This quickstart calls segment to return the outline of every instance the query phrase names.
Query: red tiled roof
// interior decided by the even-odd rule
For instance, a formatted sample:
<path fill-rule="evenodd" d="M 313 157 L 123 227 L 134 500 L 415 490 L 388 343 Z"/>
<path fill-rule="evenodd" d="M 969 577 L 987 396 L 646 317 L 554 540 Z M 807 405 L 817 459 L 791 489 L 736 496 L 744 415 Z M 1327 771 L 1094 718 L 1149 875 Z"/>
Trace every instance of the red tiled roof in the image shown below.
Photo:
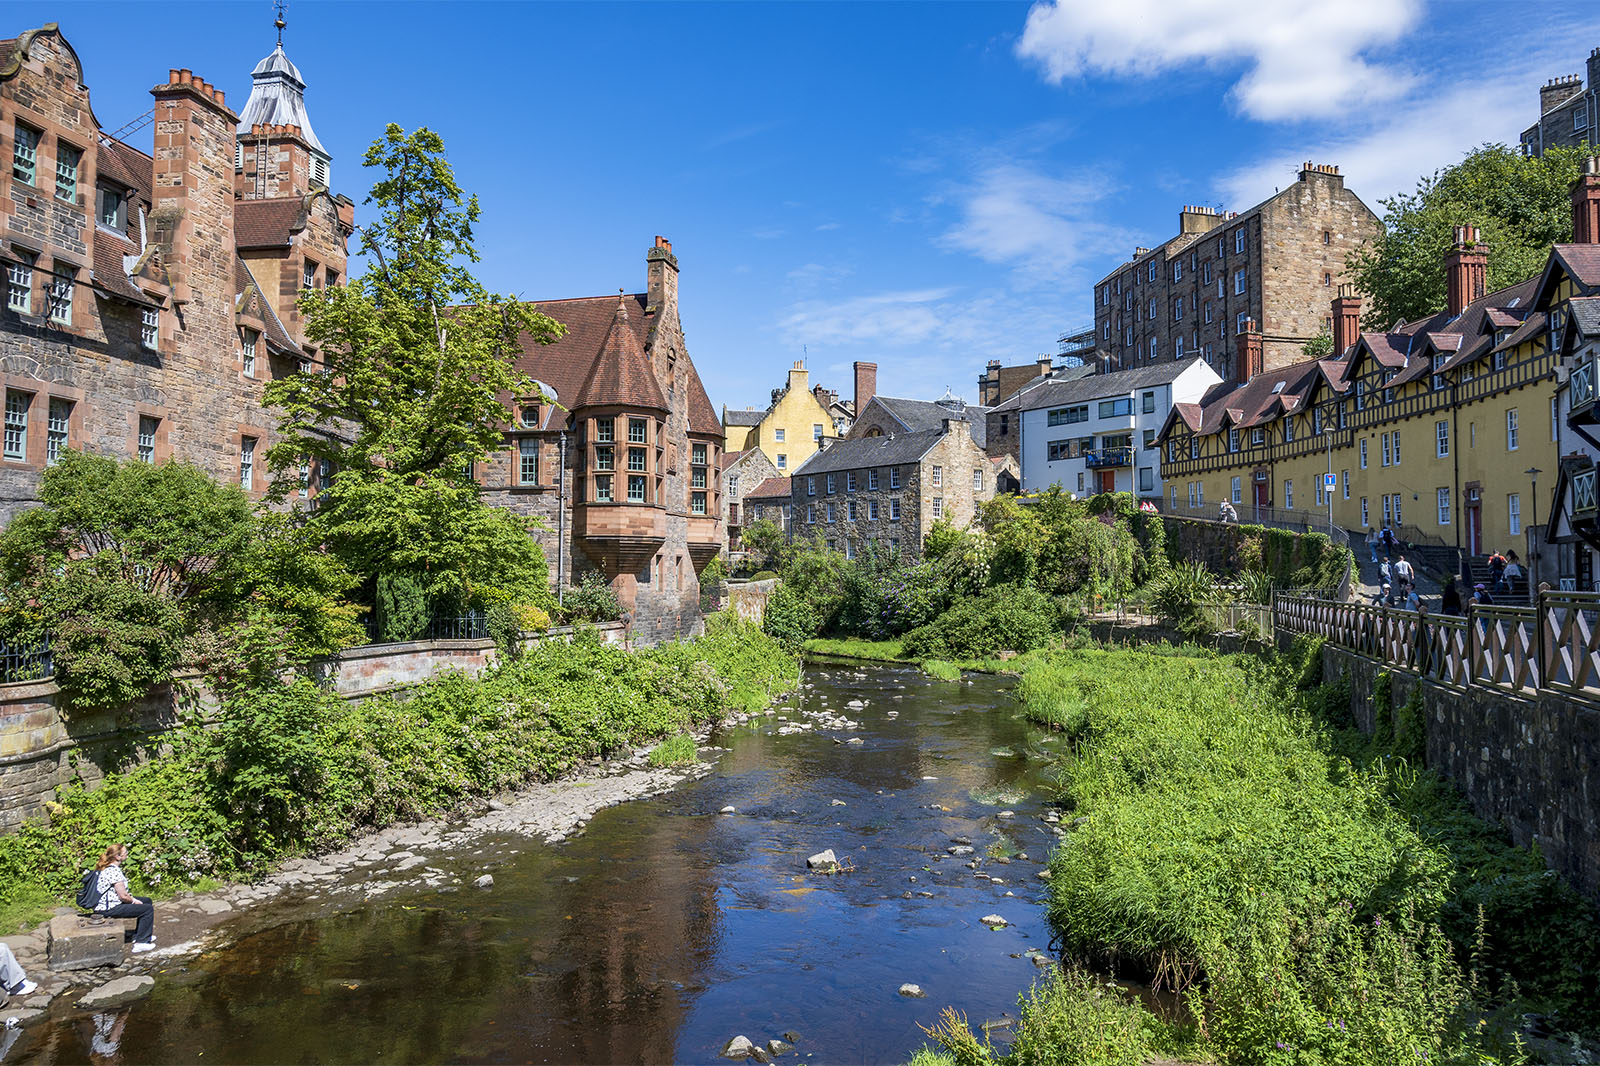
<path fill-rule="evenodd" d="M 239 200 L 234 202 L 235 244 L 239 249 L 260 248 L 281 248 L 289 245 L 292 234 L 303 227 L 303 201 L 298 197 L 256 200 Z"/>
<path fill-rule="evenodd" d="M 612 304 L 612 319 L 582 387 L 578 390 L 573 407 L 625 405 L 667 411 L 669 407 L 651 368 L 638 332 L 631 327 L 626 298 L 619 298 Z"/>
<path fill-rule="evenodd" d="M 1600 286 L 1600 244 L 1564 244 L 1555 246 L 1553 250 L 1570 273 L 1585 286 Z"/>
<path fill-rule="evenodd" d="M 719 455 L 718 465 L 719 471 L 725 471 L 746 454 L 748 449 L 733 451 L 724 451 Z"/>
<path fill-rule="evenodd" d="M 136 255 L 137 251 L 130 242 L 119 238 L 112 230 L 99 229 L 94 236 L 92 278 L 94 285 L 108 294 L 142 304 L 154 303 L 130 279 L 124 266 L 124 256 Z"/>
<path fill-rule="evenodd" d="M 791 477 L 785 476 L 765 480 L 756 488 L 745 494 L 745 499 L 788 499 L 791 495 Z"/>
<path fill-rule="evenodd" d="M 153 157 L 132 146 L 120 141 L 107 138 L 100 142 L 97 158 L 97 169 L 100 176 L 108 178 L 133 190 L 140 203 L 148 212 L 153 202 Z M 128 211 L 130 225 L 136 226 L 136 212 L 132 210 Z"/>
<path fill-rule="evenodd" d="M 687 414 L 688 422 L 688 429 L 691 434 L 702 434 L 720 437 L 724 434 L 723 427 L 705 390 L 702 380 L 691 364 L 689 378 L 689 389 Z"/>

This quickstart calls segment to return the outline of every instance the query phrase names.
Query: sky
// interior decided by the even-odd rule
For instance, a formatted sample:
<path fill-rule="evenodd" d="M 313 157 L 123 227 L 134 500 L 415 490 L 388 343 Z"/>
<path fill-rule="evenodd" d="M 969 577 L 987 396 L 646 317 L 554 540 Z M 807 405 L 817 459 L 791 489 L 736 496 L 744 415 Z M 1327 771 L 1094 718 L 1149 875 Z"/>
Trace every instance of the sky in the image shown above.
<path fill-rule="evenodd" d="M 794 361 L 804 358 L 815 382 L 851 394 L 853 360 L 877 362 L 881 393 L 935 399 L 948 388 L 970 400 L 988 360 L 1018 365 L 1055 350 L 1059 334 L 1092 322 L 1091 286 L 1142 246 L 1171 238 L 1184 203 L 1244 210 L 1293 180 L 1302 160 L 1334 164 L 1369 207 L 1486 142 L 1512 143 L 1536 119 L 1538 85 L 1579 71 L 1600 38 L 1600 4 L 1346 0 L 1044 0 L 1038 3 L 426 3 L 293 0 L 286 13 L 285 50 L 306 77 L 309 117 L 333 157 L 332 186 L 361 204 L 373 180 L 359 159 L 388 122 L 441 133 L 460 184 L 481 199 L 478 276 L 490 289 L 537 301 L 645 288 L 645 252 L 659 233 L 671 240 L 680 264 L 680 309 L 690 353 L 717 407 L 763 406 Z M 110 132 L 151 109 L 149 89 L 183 66 L 223 89 L 235 109 L 248 97 L 250 70 L 275 44 L 271 3 L 10 2 L 0 9 L 0 37 L 56 21 L 83 61 L 96 119 Z M 149 127 L 130 138 L 148 151 Z"/>

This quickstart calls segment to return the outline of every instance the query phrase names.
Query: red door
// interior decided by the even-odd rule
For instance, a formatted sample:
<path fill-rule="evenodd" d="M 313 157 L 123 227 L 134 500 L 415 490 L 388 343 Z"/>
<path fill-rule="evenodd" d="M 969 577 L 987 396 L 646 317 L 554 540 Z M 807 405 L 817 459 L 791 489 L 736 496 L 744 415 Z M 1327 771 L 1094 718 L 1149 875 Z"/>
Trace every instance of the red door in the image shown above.
<path fill-rule="evenodd" d="M 1102 470 L 1098 472 L 1100 489 L 1100 493 L 1112 493 L 1116 491 L 1115 484 L 1115 470 Z"/>
<path fill-rule="evenodd" d="M 1261 518 L 1263 510 L 1269 505 L 1268 491 L 1270 486 L 1266 482 L 1258 481 L 1254 483 L 1254 501 L 1256 509 L 1256 519 Z"/>
<path fill-rule="evenodd" d="M 1477 505 L 1469 505 L 1466 513 L 1467 517 L 1467 555 L 1475 556 L 1484 553 L 1481 544 L 1481 508 Z"/>

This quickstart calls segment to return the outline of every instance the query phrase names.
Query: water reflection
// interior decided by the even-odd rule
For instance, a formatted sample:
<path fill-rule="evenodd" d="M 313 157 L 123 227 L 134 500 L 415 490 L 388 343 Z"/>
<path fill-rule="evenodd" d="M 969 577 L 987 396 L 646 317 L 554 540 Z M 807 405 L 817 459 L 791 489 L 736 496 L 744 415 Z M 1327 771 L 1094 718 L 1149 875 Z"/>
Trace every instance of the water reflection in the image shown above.
<path fill-rule="evenodd" d="M 1048 945 L 1035 874 L 1053 837 L 1037 817 L 1045 762 L 1027 753 L 1040 747 L 994 678 L 959 684 L 930 682 L 905 669 L 808 668 L 805 689 L 782 714 L 825 708 L 862 721 L 860 746 L 828 731 L 777 736 L 778 719 L 723 736 L 718 774 L 661 797 L 601 811 L 584 835 L 555 849 L 513 838 L 435 864 L 470 879 L 494 865 L 494 889 L 393 897 L 355 911 L 311 916 L 290 902 L 245 918 L 259 928 L 229 948 L 160 977 L 154 994 L 104 1027 L 98 1017 L 62 1012 L 56 1024 L 29 1031 L 11 1061 L 81 1061 L 204 1062 L 707 1062 L 737 1033 L 761 1042 L 791 1030 L 801 1034 L 799 1051 L 829 1062 L 902 1062 L 946 1003 L 982 1020 L 1002 1014 L 1038 972 L 1020 953 Z M 804 857 L 829 846 L 854 863 L 854 872 L 830 878 L 806 873 Z M 977 921 L 993 911 L 1015 924 L 994 934 Z M 906 980 L 922 985 L 928 999 L 904 999 L 895 992 Z M 947 850 L 958 837 L 978 853 L 953 857 Z M 854 698 L 869 702 L 865 711 L 845 709 Z"/>

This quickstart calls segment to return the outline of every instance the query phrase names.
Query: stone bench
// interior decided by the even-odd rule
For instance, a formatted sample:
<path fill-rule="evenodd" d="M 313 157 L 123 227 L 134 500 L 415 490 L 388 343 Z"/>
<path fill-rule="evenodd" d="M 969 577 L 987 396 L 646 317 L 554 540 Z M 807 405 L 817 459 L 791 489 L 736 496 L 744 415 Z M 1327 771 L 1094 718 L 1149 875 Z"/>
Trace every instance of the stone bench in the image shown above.
<path fill-rule="evenodd" d="M 121 964 L 128 956 L 126 936 L 136 928 L 137 919 L 120 919 L 78 915 L 60 915 L 50 920 L 47 953 L 49 968 L 54 971 L 85 969 Z"/>

